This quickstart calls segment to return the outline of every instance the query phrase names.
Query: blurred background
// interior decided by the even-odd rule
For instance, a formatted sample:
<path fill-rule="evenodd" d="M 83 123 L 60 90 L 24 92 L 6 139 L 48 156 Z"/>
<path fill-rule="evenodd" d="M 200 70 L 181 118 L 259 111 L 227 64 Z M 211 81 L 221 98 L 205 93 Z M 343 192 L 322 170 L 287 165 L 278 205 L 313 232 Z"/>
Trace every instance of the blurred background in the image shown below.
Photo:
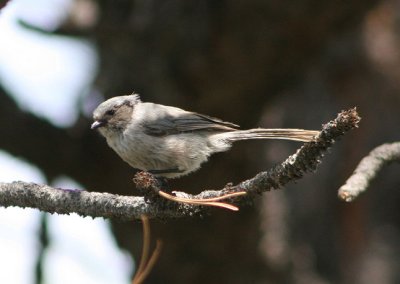
<path fill-rule="evenodd" d="M 90 130 L 91 113 L 97 104 L 109 97 L 137 92 L 143 100 L 181 107 L 234 122 L 245 128 L 262 127 L 318 129 L 340 111 L 356 106 L 362 117 L 360 128 L 344 137 L 327 155 L 316 172 L 283 189 L 266 193 L 237 213 L 215 209 L 210 216 L 152 222 L 153 237 L 162 239 L 165 244 L 160 258 L 146 283 L 400 283 L 400 180 L 396 164 L 385 169 L 367 192 L 353 203 L 346 204 L 338 200 L 337 192 L 363 156 L 379 144 L 399 140 L 400 72 L 400 0 L 303 1 L 243 0 L 220 1 L 210 0 L 133 0 L 127 1 L 95 0 L 12 0 L 0 2 L 0 182 L 17 180 L 34 181 L 60 187 L 130 195 L 138 195 L 131 181 L 135 172 L 113 152 L 99 134 Z M 141 223 L 44 214 L 36 210 L 0 207 L 0 283 L 130 283 L 141 248 Z M 279 163 L 299 147 L 299 143 L 283 141 L 248 141 L 236 144 L 230 152 L 215 155 L 200 171 L 172 182 L 171 188 L 194 193 L 205 189 L 220 188 L 229 182 L 236 183 Z"/>

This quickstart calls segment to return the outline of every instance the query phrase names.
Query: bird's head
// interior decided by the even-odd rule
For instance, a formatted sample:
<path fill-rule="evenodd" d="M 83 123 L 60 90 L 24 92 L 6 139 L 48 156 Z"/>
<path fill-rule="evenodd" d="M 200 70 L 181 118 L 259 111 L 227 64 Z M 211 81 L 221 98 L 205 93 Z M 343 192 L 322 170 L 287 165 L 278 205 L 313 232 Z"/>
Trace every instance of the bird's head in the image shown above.
<path fill-rule="evenodd" d="M 123 132 L 131 121 L 132 117 L 132 113 L 136 105 L 140 103 L 140 97 L 136 93 L 131 95 L 114 97 L 107 100 L 102 103 L 94 110 L 93 115 L 94 122 L 91 126 L 91 129 L 98 129 L 102 135 L 106 137 L 113 134 Z"/>

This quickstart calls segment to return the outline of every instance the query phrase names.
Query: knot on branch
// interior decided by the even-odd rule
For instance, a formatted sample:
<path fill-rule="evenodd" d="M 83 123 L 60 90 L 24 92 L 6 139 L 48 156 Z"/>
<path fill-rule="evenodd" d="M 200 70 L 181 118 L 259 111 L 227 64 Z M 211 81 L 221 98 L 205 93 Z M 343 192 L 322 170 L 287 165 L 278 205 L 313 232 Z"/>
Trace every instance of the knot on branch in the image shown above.
<path fill-rule="evenodd" d="M 163 181 L 159 179 L 155 177 L 155 176 L 148 172 L 142 171 L 138 172 L 138 174 L 137 172 L 132 180 L 136 186 L 137 190 L 144 196 L 145 200 L 145 202 L 150 203 L 159 203 L 163 198 L 160 197 L 159 193 L 161 189 L 162 185 L 163 182 L 166 183 L 166 181 Z"/>
<path fill-rule="evenodd" d="M 145 190 L 149 190 L 158 192 L 160 189 L 159 187 L 161 186 L 160 181 L 150 173 L 143 171 L 139 171 L 141 172 L 136 173 L 133 179 L 132 179 L 138 189 Z"/>

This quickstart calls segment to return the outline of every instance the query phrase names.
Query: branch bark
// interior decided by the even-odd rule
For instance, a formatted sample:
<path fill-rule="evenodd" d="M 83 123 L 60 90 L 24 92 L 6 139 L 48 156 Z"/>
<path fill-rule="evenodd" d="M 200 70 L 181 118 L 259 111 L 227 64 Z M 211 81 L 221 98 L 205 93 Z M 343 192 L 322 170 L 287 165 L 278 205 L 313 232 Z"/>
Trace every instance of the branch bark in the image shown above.
<path fill-rule="evenodd" d="M 159 183 L 150 175 L 141 173 L 135 177 L 135 184 L 145 193 L 145 197 L 131 196 L 123 196 L 106 193 L 91 192 L 78 190 L 53 188 L 49 186 L 20 181 L 9 183 L 0 183 L 0 206 L 18 206 L 24 208 L 29 207 L 52 213 L 65 214 L 76 213 L 82 216 L 112 218 L 124 220 L 139 219 L 142 215 L 146 215 L 150 218 L 173 218 L 189 216 L 205 213 L 209 208 L 199 206 L 174 203 L 162 198 L 156 193 L 161 189 Z M 336 140 L 350 130 L 357 127 L 360 119 L 355 108 L 337 114 L 337 118 L 324 125 L 320 134 L 315 137 L 314 141 L 305 144 L 281 164 L 274 167 L 268 171 L 262 172 L 253 177 L 234 186 L 229 184 L 220 190 L 206 190 L 197 195 L 192 195 L 181 192 L 174 192 L 177 196 L 186 198 L 199 199 L 218 197 L 232 192 L 247 191 L 246 198 L 236 198 L 230 202 L 239 205 L 249 198 L 269 190 L 280 188 L 289 182 L 300 179 L 306 173 L 315 171 L 325 152 L 334 144 Z"/>
<path fill-rule="evenodd" d="M 338 194 L 339 198 L 347 202 L 351 202 L 367 189 L 372 181 L 373 181 L 384 166 L 392 162 L 396 161 L 400 161 L 400 142 L 396 142 L 394 143 L 388 143 L 377 147 L 373 150 L 365 157 L 359 163 L 354 172 L 344 185 L 340 187 Z"/>

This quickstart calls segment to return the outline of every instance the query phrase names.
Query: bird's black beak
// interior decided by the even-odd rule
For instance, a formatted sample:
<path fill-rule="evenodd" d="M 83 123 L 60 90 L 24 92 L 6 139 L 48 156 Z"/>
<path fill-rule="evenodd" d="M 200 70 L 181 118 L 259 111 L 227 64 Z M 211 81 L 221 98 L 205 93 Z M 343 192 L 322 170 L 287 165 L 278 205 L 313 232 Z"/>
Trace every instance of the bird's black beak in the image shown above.
<path fill-rule="evenodd" d="M 106 123 L 106 122 L 101 120 L 97 120 L 93 122 L 91 126 L 91 129 L 96 129 L 105 125 Z"/>

